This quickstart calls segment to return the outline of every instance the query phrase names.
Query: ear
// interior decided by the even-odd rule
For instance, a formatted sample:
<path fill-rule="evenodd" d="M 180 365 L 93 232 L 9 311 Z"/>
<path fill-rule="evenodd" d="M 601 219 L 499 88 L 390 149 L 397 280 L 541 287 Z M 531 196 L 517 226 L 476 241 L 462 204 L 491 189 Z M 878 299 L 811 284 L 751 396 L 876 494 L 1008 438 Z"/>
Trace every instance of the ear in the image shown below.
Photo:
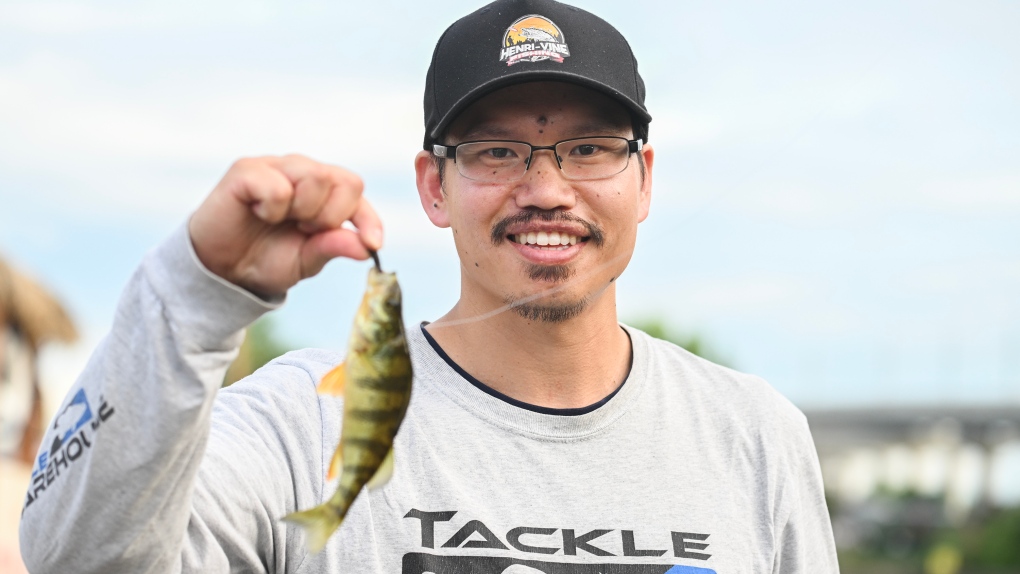
<path fill-rule="evenodd" d="M 416 155 L 415 160 L 416 182 L 422 207 L 434 225 L 441 228 L 446 228 L 450 226 L 449 217 L 446 211 L 446 200 L 437 166 L 431 154 L 423 150 Z"/>
<path fill-rule="evenodd" d="M 638 221 L 643 222 L 648 216 L 650 206 L 653 175 L 654 157 L 654 148 L 646 143 L 642 148 L 641 152 L 645 165 L 645 175 L 644 180 L 641 185 L 639 200 Z"/>

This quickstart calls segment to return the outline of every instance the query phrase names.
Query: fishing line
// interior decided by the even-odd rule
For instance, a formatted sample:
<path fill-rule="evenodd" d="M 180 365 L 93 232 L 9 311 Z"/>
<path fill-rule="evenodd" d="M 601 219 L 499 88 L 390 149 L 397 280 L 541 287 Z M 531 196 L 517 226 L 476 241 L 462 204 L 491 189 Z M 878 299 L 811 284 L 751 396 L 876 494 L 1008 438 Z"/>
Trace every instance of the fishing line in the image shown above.
<path fill-rule="evenodd" d="M 456 326 L 485 320 L 517 307 L 564 290 L 577 282 L 585 280 L 626 258 L 630 257 L 631 253 L 624 253 L 616 257 L 568 280 L 558 285 L 544 289 L 532 295 L 519 299 L 490 311 L 461 319 L 447 320 L 440 319 L 429 324 L 429 328 L 439 328 Z M 616 277 L 612 277 L 605 285 L 589 294 L 592 299 L 596 299 L 615 281 Z"/>

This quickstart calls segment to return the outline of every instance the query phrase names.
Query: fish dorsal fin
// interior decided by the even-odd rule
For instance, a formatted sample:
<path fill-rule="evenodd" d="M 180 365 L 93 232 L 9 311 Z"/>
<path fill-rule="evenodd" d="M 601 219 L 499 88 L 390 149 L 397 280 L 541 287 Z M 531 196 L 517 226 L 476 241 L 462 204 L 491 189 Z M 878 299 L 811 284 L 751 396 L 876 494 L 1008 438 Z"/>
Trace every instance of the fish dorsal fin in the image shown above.
<path fill-rule="evenodd" d="M 327 474 L 327 480 L 331 481 L 337 476 L 342 468 L 342 449 L 339 443 L 333 455 Z"/>
<path fill-rule="evenodd" d="M 368 488 L 372 490 L 378 489 L 385 485 L 392 477 L 394 465 L 394 449 L 390 448 L 381 464 L 371 479 L 367 483 Z"/>
<path fill-rule="evenodd" d="M 341 396 L 344 394 L 345 382 L 345 362 L 341 362 L 340 364 L 326 374 L 321 381 L 317 388 L 318 394 L 326 394 L 336 396 Z"/>

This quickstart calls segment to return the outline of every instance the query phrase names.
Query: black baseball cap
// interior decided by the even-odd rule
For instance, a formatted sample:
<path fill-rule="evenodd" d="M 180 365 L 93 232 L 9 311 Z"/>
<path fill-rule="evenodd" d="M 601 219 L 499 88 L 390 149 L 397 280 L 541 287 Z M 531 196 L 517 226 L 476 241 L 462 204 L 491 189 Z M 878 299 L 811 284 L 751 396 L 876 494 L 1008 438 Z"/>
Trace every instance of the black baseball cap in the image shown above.
<path fill-rule="evenodd" d="M 650 115 L 645 107 L 645 87 L 637 68 L 637 62 L 626 39 L 606 21 L 584 10 L 552 0 L 497 0 L 453 23 L 437 41 L 427 76 L 424 98 L 425 149 L 430 150 L 453 120 L 472 103 L 488 93 L 513 84 L 549 80 L 569 82 L 599 91 L 615 99 L 631 113 L 636 137 L 647 142 Z"/>

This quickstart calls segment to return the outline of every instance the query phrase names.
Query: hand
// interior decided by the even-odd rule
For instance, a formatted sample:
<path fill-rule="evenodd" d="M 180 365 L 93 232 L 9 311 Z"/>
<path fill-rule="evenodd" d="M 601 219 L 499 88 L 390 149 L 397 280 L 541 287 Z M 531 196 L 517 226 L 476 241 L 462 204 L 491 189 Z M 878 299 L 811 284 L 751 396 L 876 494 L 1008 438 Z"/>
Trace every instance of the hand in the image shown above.
<path fill-rule="evenodd" d="M 340 256 L 361 260 L 369 258 L 369 249 L 378 250 L 382 244 L 382 225 L 373 208 L 362 196 L 363 184 L 358 176 L 339 167 L 322 164 L 303 156 L 292 155 L 283 157 L 248 158 L 237 160 L 189 220 L 189 232 L 197 257 L 213 273 L 259 296 L 268 298 L 281 295 L 300 280 L 317 274 L 330 259 Z M 356 230 L 340 227 L 346 221 L 352 222 Z"/>

